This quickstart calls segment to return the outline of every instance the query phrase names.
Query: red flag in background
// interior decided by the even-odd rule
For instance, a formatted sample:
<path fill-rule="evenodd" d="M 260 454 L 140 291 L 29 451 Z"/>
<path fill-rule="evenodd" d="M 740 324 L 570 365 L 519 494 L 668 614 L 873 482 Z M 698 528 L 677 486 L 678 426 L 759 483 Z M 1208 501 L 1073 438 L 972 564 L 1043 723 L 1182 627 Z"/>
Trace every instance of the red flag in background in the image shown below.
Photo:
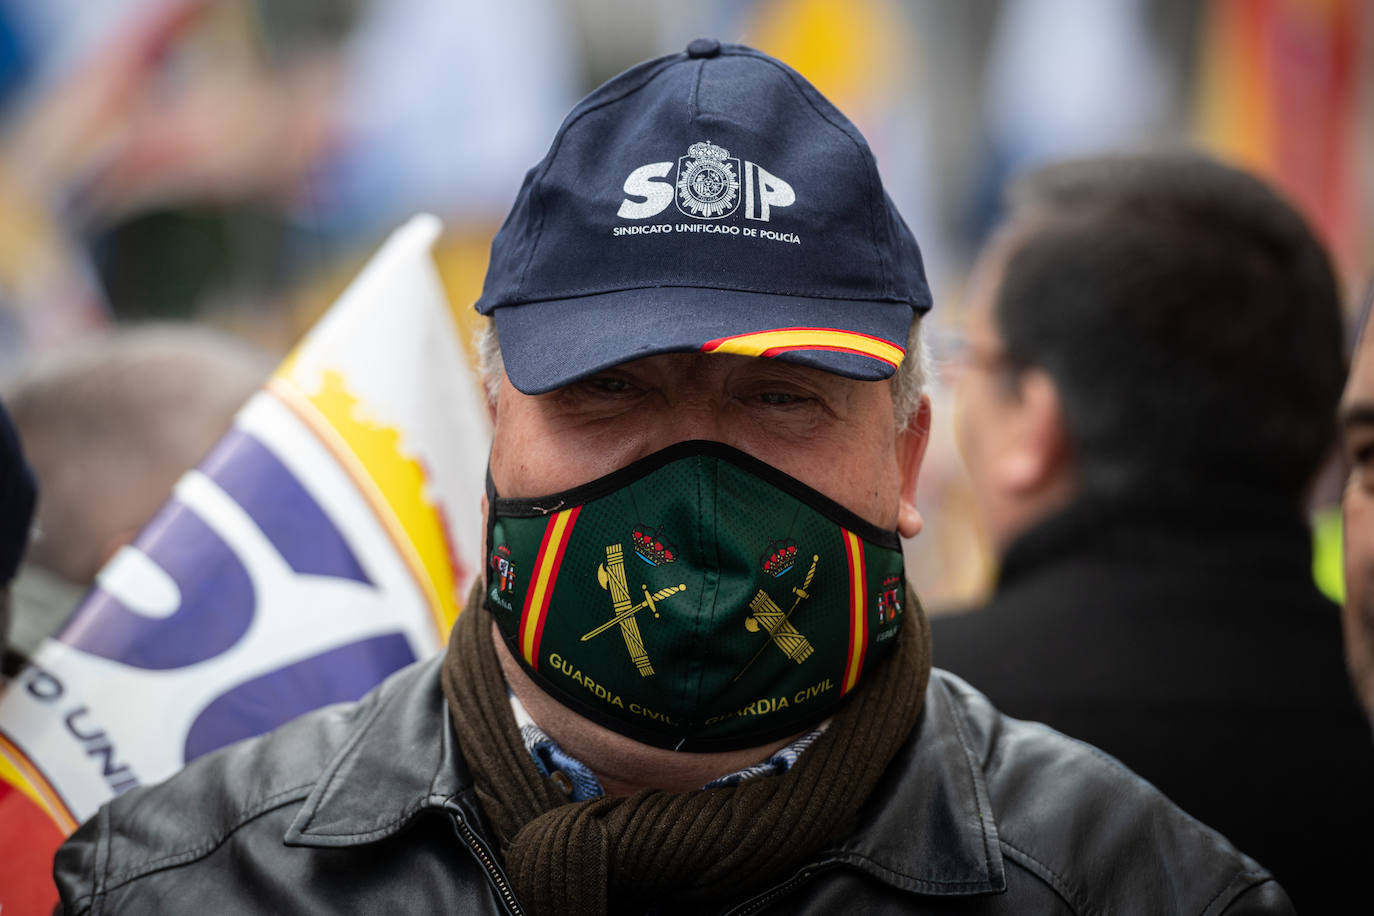
<path fill-rule="evenodd" d="M 1370 232 L 1371 216 L 1365 194 L 1370 176 L 1362 165 L 1368 158 L 1361 154 L 1360 113 L 1369 103 L 1371 5 L 1361 0 L 1211 0 L 1202 29 L 1197 129 L 1200 141 L 1215 153 L 1270 178 L 1294 200 L 1326 242 L 1347 279 L 1352 279 Z"/>

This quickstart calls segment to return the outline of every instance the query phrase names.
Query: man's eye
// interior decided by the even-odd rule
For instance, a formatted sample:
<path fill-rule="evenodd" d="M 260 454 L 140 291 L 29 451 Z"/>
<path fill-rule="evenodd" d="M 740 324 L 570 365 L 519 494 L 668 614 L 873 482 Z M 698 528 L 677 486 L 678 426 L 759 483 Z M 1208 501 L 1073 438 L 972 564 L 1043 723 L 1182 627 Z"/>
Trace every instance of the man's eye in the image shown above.
<path fill-rule="evenodd" d="M 1367 492 L 1374 492 L 1374 438 L 1361 435 L 1352 440 L 1347 438 L 1345 452 L 1350 465 L 1350 482 L 1355 484 Z"/>
<path fill-rule="evenodd" d="M 587 380 L 586 384 L 591 388 L 599 392 L 613 394 L 626 393 L 630 387 L 629 383 L 623 378 L 612 376 L 596 376 Z"/>
<path fill-rule="evenodd" d="M 768 406 L 791 407 L 798 407 L 813 402 L 814 398 L 804 394 L 784 391 L 764 391 L 757 396 L 761 403 Z"/>
<path fill-rule="evenodd" d="M 1366 434 L 1362 429 L 1355 435 L 1346 435 L 1344 444 L 1346 456 L 1352 468 L 1367 469 L 1374 463 L 1374 437 Z"/>

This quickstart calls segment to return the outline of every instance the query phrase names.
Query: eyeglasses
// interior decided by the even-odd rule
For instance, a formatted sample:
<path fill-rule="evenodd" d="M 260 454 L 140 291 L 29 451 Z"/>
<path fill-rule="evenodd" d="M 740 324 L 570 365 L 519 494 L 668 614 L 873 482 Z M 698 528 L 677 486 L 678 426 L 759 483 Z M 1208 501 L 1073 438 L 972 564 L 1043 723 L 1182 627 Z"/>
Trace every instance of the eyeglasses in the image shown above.
<path fill-rule="evenodd" d="M 1026 365 L 1001 347 L 973 340 L 963 335 L 948 335 L 936 343 L 940 361 L 957 371 L 975 369 L 990 373 L 1018 374 Z"/>

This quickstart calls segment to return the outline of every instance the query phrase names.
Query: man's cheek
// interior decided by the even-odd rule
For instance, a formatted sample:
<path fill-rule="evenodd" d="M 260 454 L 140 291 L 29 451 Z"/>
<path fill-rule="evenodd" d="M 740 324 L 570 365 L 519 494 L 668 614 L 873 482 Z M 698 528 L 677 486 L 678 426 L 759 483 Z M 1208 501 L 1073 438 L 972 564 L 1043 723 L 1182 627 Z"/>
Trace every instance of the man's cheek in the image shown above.
<path fill-rule="evenodd" d="M 1374 498 L 1364 486 L 1361 473 L 1358 469 L 1351 473 L 1342 496 L 1342 527 L 1343 559 L 1346 583 L 1348 593 L 1361 587 L 1361 581 L 1374 566 Z"/>
<path fill-rule="evenodd" d="M 1367 711 L 1374 717 L 1374 496 L 1363 485 L 1360 473 L 1356 471 L 1349 480 L 1343 498 L 1343 545 L 1346 594 L 1342 617 L 1348 665 L 1356 690 Z"/>

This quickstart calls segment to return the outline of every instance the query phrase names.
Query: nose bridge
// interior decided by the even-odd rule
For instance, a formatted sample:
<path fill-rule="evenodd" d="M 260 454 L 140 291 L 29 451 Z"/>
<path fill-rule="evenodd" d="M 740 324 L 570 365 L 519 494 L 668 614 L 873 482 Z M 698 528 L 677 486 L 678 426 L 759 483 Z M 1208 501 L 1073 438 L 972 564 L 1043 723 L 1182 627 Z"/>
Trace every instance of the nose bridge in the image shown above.
<path fill-rule="evenodd" d="M 725 417 L 725 413 L 714 399 L 706 395 L 693 393 L 692 396 L 680 398 L 669 412 L 666 418 L 669 429 L 665 431 L 664 446 L 673 442 L 697 439 L 727 441 L 729 430 Z"/>
<path fill-rule="evenodd" d="M 710 440 L 738 446 L 737 437 L 738 412 L 731 409 L 730 369 L 735 358 L 694 354 L 669 354 L 655 358 L 661 373 L 654 379 L 655 397 L 636 417 L 645 454 L 686 440 Z"/>

